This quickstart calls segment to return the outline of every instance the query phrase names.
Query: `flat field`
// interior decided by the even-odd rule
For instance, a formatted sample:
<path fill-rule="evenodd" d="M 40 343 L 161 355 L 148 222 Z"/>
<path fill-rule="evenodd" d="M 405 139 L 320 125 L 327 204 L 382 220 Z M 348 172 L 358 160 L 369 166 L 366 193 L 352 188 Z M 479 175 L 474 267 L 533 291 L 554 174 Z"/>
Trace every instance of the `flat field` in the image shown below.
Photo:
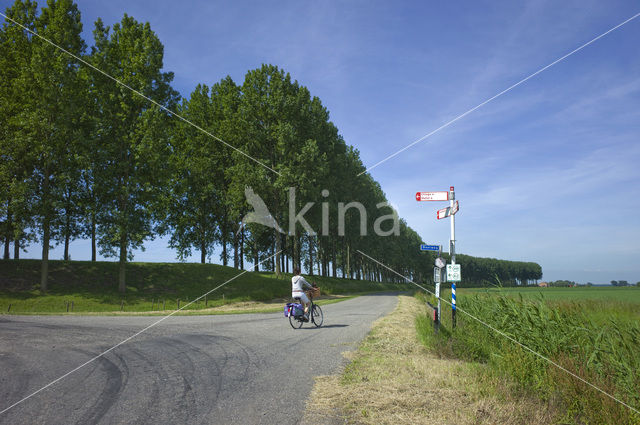
<path fill-rule="evenodd" d="M 549 405 L 558 423 L 629 424 L 640 424 L 640 394 L 637 390 L 640 385 L 640 288 L 636 287 L 516 288 L 478 289 L 465 288 L 458 291 L 457 327 L 452 329 L 450 306 L 443 302 L 441 331 L 434 335 L 429 315 L 424 315 L 418 322 L 418 329 L 426 345 L 440 355 L 487 365 L 491 375 L 511 379 L 523 393 L 534 394 Z M 567 370 L 612 396 L 610 397 L 568 374 Z M 443 300 L 450 300 L 450 290 L 442 293 Z M 527 349 L 507 339 L 506 335 L 524 345 Z M 475 318 L 495 328 L 490 329 Z M 613 397 L 627 404 L 630 408 L 617 401 Z"/>

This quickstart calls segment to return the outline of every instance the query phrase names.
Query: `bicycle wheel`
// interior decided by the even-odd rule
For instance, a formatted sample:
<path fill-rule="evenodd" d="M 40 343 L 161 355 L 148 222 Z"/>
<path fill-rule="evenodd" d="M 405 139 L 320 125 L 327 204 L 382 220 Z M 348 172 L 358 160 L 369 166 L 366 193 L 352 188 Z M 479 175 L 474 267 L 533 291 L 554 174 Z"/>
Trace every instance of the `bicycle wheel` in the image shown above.
<path fill-rule="evenodd" d="M 290 325 L 295 329 L 301 328 L 303 323 L 300 316 L 296 316 L 290 315 L 289 318 Z"/>
<path fill-rule="evenodd" d="M 320 306 L 314 304 L 313 306 L 311 318 L 316 327 L 320 327 L 323 323 L 323 314 L 321 309 Z"/>

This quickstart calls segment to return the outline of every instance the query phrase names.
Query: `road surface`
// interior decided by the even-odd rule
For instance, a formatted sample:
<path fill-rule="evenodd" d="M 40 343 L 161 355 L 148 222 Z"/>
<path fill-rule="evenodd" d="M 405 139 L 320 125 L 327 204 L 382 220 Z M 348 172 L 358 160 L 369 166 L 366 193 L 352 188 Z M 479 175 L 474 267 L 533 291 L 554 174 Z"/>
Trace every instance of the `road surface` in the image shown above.
<path fill-rule="evenodd" d="M 335 373 L 344 362 L 341 352 L 354 349 L 367 333 L 374 320 L 390 312 L 397 303 L 396 295 L 369 295 L 323 307 L 325 319 L 322 329 L 308 324 L 297 330 L 292 329 L 282 313 L 211 316 L 173 316 L 0 415 L 0 424 L 143 424 L 172 423 L 207 424 L 297 424 L 301 420 L 306 399 L 313 385 L 313 376 Z M 4 409 L 156 321 L 159 317 L 41 316 L 0 316 L 0 412 Z"/>

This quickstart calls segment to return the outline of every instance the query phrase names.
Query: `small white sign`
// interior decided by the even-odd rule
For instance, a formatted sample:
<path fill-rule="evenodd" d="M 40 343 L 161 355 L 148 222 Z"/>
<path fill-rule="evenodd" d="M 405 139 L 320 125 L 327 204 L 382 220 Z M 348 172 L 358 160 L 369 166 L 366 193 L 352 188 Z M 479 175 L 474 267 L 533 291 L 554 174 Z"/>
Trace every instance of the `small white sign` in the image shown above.
<path fill-rule="evenodd" d="M 448 283 L 449 282 L 460 282 L 461 280 L 461 268 L 460 264 L 447 264 L 446 269 L 446 274 Z"/>
<path fill-rule="evenodd" d="M 434 192 L 416 192 L 416 201 L 445 201 L 449 200 L 449 192 L 443 191 L 438 191 Z"/>
<path fill-rule="evenodd" d="M 459 209 L 459 205 L 458 201 L 455 201 L 454 204 L 453 208 L 449 207 L 444 208 L 437 211 L 437 219 L 442 219 L 448 217 L 457 213 Z"/>
<path fill-rule="evenodd" d="M 438 285 L 441 281 L 441 269 L 438 267 L 434 267 L 434 283 L 438 283 Z"/>
<path fill-rule="evenodd" d="M 437 213 L 437 218 L 438 220 L 441 219 L 448 217 L 450 214 L 450 207 L 446 207 L 446 208 L 438 210 Z"/>

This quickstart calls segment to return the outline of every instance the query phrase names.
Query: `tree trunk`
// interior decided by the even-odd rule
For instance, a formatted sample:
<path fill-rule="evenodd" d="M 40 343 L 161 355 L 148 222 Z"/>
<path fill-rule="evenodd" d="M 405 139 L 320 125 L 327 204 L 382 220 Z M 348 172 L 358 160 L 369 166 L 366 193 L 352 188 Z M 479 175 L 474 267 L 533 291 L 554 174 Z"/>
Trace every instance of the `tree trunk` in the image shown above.
<path fill-rule="evenodd" d="M 274 247 L 272 244 L 271 249 L 271 255 L 269 261 L 269 263 L 270 271 L 273 272 L 275 271 L 275 252 L 276 252 Z M 275 245 L 275 242 L 274 243 Z"/>
<path fill-rule="evenodd" d="M 20 251 L 20 240 L 17 236 L 14 241 L 14 259 L 19 259 Z"/>
<path fill-rule="evenodd" d="M 10 237 L 7 233 L 5 236 L 4 250 L 3 259 L 7 260 L 10 259 Z"/>
<path fill-rule="evenodd" d="M 286 253 L 286 242 L 287 238 L 283 237 L 282 239 L 283 243 L 283 247 L 281 248 L 283 252 L 281 256 L 281 269 L 283 273 L 289 268 L 290 256 L 284 253 L 285 251 Z"/>
<path fill-rule="evenodd" d="M 120 238 L 120 244 L 119 267 L 119 292 L 124 294 L 126 290 L 125 271 L 126 264 L 127 258 L 127 248 L 126 237 L 123 233 Z"/>
<path fill-rule="evenodd" d="M 12 223 L 11 214 L 8 207 L 7 210 L 7 217 L 5 238 L 3 259 L 7 260 L 10 259 L 10 243 L 12 239 L 12 227 L 13 227 Z M 10 202 L 9 200 L 8 205 L 9 207 Z"/>
<path fill-rule="evenodd" d="M 46 294 L 48 281 L 48 262 L 50 238 L 50 221 L 51 217 L 50 210 L 48 207 L 49 193 L 49 174 L 47 169 L 45 168 L 42 192 L 42 197 L 44 200 L 43 233 L 42 248 L 41 276 L 40 291 Z"/>
<path fill-rule="evenodd" d="M 321 270 L 320 251 L 320 247 L 319 240 L 316 236 L 316 249 L 317 247 L 316 256 L 316 262 L 319 276 L 322 275 Z"/>
<path fill-rule="evenodd" d="M 336 252 L 335 241 L 333 241 L 332 244 L 332 276 L 333 278 L 337 278 L 336 258 Z"/>
<path fill-rule="evenodd" d="M 70 238 L 68 226 L 65 230 L 65 238 L 64 257 L 64 261 L 69 261 L 69 250 Z"/>
<path fill-rule="evenodd" d="M 65 208 L 65 214 L 64 221 L 65 219 L 64 228 L 65 243 L 64 248 L 64 258 L 63 256 L 64 261 L 69 261 L 69 255 L 70 233 L 70 214 L 69 202 L 67 199 L 67 204 Z M 67 193 L 68 197 L 70 195 Z"/>
<path fill-rule="evenodd" d="M 236 268 L 237 269 L 239 265 L 238 256 L 238 237 L 236 233 L 234 236 L 233 242 L 234 260 L 234 268 Z"/>
<path fill-rule="evenodd" d="M 226 214 L 224 217 L 223 215 L 222 230 L 222 257 L 223 265 L 226 266 L 228 265 L 228 261 L 227 240 L 227 219 Z"/>
<path fill-rule="evenodd" d="M 257 272 L 259 271 L 259 259 L 257 241 L 257 240 L 254 234 L 254 236 L 254 242 L 253 246 L 254 250 L 254 271 Z"/>
<path fill-rule="evenodd" d="M 95 262 L 97 257 L 96 242 L 96 221 L 95 212 L 92 212 L 91 223 L 91 239 L 92 257 L 91 262 Z"/>
<path fill-rule="evenodd" d="M 206 262 L 206 242 L 203 240 L 202 239 L 200 248 L 201 252 L 201 258 L 200 260 L 201 264 L 205 264 Z"/>
<path fill-rule="evenodd" d="M 281 259 L 282 255 L 280 251 L 281 251 L 282 247 L 281 235 L 278 231 L 274 229 L 275 235 L 275 242 L 276 246 L 275 247 L 276 251 L 275 258 L 275 270 L 276 276 L 280 277 L 282 273 L 281 263 Z"/>
<path fill-rule="evenodd" d="M 310 235 L 308 238 L 309 258 L 309 275 L 313 276 L 314 270 L 314 264 L 313 249 L 313 245 L 312 240 Z"/>
<path fill-rule="evenodd" d="M 351 275 L 350 258 L 350 247 L 348 241 L 346 244 L 346 273 L 349 279 L 351 279 Z"/>
<path fill-rule="evenodd" d="M 244 271 L 244 245 L 245 233 L 244 226 L 241 230 L 240 235 L 240 252 L 239 256 L 240 264 L 240 269 Z"/>
<path fill-rule="evenodd" d="M 11 209 L 11 198 L 9 198 L 7 202 L 7 219 L 5 224 L 6 226 L 5 231 L 4 252 L 3 259 L 7 260 L 10 259 L 10 243 L 13 238 L 13 227 Z"/>
<path fill-rule="evenodd" d="M 48 275 L 48 261 L 49 253 L 50 231 L 50 227 L 48 218 L 46 218 L 43 223 L 43 233 L 42 252 L 41 275 L 40 291 L 43 293 L 47 293 Z"/>

